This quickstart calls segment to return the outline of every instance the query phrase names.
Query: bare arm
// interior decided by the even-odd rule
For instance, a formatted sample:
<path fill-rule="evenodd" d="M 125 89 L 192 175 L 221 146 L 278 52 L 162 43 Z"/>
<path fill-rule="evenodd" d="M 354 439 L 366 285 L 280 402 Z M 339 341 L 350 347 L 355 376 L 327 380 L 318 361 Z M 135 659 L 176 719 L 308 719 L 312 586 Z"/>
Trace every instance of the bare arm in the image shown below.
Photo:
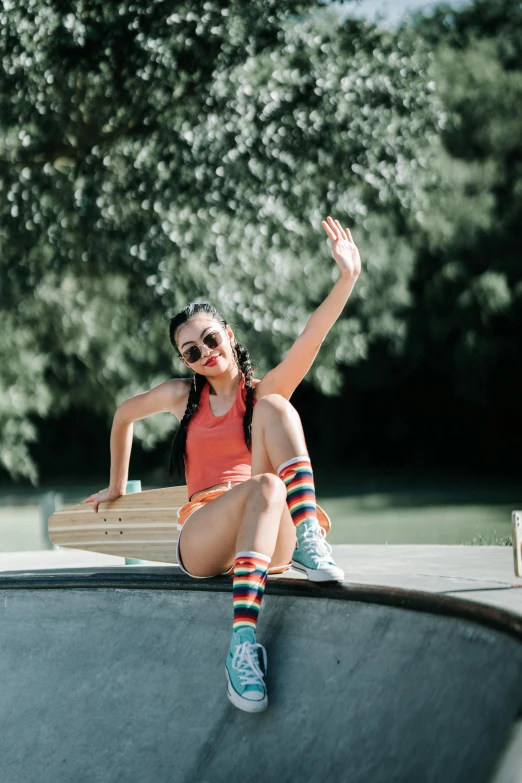
<path fill-rule="evenodd" d="M 136 395 L 122 403 L 117 409 L 114 416 L 110 441 L 111 458 L 110 483 L 108 488 L 92 495 L 85 499 L 83 503 L 94 502 L 94 511 L 98 510 L 99 503 L 114 499 L 124 494 L 128 475 L 133 437 L 133 422 L 160 412 L 170 412 L 179 419 L 180 415 L 180 409 L 184 404 L 188 395 L 188 386 L 186 381 L 182 379 L 173 379 L 157 386 L 149 391 Z"/>
<path fill-rule="evenodd" d="M 275 368 L 265 375 L 258 386 L 257 397 L 259 398 L 269 393 L 277 393 L 289 399 L 294 391 L 310 369 L 326 336 L 341 313 L 352 291 L 356 281 L 341 277 L 337 281 L 329 295 L 312 315 L 308 321 L 303 331 L 292 346 L 283 361 Z"/>
<path fill-rule="evenodd" d="M 125 493 L 125 489 L 128 478 L 129 467 L 133 438 L 133 422 L 127 422 L 117 417 L 117 411 L 113 421 L 110 441 L 111 463 L 109 490 L 117 493 L 117 497 Z"/>
<path fill-rule="evenodd" d="M 329 217 L 327 222 L 323 221 L 323 227 L 332 241 L 332 254 L 342 273 L 330 293 L 309 319 L 303 331 L 292 346 L 282 362 L 264 376 L 257 387 L 256 395 L 258 399 L 270 393 L 277 393 L 289 399 L 296 388 L 310 369 L 326 336 L 341 314 L 358 278 L 361 268 L 359 254 L 348 228 L 346 233 L 341 227 L 339 221 L 334 221 Z"/>

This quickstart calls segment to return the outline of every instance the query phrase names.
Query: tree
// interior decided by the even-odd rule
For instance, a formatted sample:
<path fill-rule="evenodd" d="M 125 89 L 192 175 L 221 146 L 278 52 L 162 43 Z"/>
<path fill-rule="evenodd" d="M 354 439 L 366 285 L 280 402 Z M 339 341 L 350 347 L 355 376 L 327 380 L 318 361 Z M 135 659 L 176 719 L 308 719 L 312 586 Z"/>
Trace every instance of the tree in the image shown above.
<path fill-rule="evenodd" d="M 220 308 L 252 352 L 260 374 L 282 358 L 332 284 L 332 263 L 319 222 L 332 213 L 351 226 L 367 262 L 347 317 L 337 321 L 310 374 L 310 381 L 326 394 L 339 393 L 342 380 L 339 367 L 363 361 L 373 340 L 384 340 L 395 353 L 402 349 L 413 255 L 400 227 L 414 223 L 431 177 L 429 161 L 436 146 L 439 103 L 427 74 L 427 52 L 410 36 L 382 30 L 366 22 L 340 19 L 316 3 L 252 1 L 187 3 L 75 1 L 65 13 L 62 3 L 25 0 L 4 9 L 1 20 L 2 81 L 0 86 L 1 268 L 0 314 L 6 325 L 0 344 L 2 399 L 0 460 L 12 475 L 37 479 L 37 466 L 30 461 L 29 444 L 36 437 L 35 420 L 78 403 L 111 417 L 118 401 L 184 371 L 174 363 L 168 339 L 168 315 L 195 298 L 209 299 Z M 165 434 L 165 420 L 156 416 L 137 425 L 137 434 L 149 447 Z"/>
<path fill-rule="evenodd" d="M 484 427 L 484 416 L 496 431 L 494 440 L 511 432 L 519 405 L 519 390 L 522 379 L 522 282 L 519 232 L 522 216 L 522 9 L 514 0 L 477 0 L 457 10 L 444 3 L 429 15 L 417 14 L 412 24 L 434 50 L 434 77 L 448 119 L 441 136 L 444 148 L 440 169 L 441 188 L 422 224 L 424 228 L 417 245 L 417 260 L 412 284 L 417 308 L 411 311 L 408 350 L 412 362 L 455 389 L 456 397 L 474 407 L 478 426 Z"/>

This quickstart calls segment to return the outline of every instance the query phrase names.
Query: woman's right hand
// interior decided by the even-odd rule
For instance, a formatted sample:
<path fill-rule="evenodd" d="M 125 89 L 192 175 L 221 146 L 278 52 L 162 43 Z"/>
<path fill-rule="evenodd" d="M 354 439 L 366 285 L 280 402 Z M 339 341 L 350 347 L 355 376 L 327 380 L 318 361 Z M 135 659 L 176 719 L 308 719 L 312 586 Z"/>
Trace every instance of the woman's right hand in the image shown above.
<path fill-rule="evenodd" d="M 119 497 L 125 494 L 125 492 L 112 489 L 110 487 L 103 490 L 93 494 L 81 502 L 84 503 L 94 502 L 93 510 L 97 513 L 100 503 L 117 499 Z"/>

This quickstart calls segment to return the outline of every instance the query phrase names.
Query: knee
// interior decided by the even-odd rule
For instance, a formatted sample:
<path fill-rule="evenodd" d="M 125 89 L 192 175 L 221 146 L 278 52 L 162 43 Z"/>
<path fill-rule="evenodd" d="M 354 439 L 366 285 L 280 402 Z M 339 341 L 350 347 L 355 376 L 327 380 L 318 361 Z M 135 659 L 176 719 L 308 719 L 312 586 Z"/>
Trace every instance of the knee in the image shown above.
<path fill-rule="evenodd" d="M 253 413 L 253 417 L 259 418 L 262 417 L 279 417 L 283 415 L 298 415 L 296 410 L 289 400 L 281 395 L 273 393 L 275 394 L 269 394 L 261 398 L 255 405 Z"/>
<path fill-rule="evenodd" d="M 273 473 L 263 473 L 253 476 L 251 480 L 255 489 L 266 497 L 282 503 L 286 503 L 286 495 L 287 493 L 286 486 L 280 477 Z"/>

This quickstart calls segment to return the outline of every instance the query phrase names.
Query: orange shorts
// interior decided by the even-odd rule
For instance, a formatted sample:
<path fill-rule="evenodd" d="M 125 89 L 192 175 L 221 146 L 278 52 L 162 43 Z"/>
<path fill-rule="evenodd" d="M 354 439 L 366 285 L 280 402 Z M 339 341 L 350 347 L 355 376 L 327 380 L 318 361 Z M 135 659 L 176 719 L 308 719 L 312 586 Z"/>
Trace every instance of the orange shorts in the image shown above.
<path fill-rule="evenodd" d="M 177 512 L 178 521 L 177 528 L 180 532 L 177 544 L 177 557 L 178 563 L 181 569 L 190 576 L 194 578 L 212 578 L 210 577 L 198 577 L 191 574 L 185 569 L 182 563 L 180 552 L 180 547 L 181 533 L 185 524 L 192 513 L 218 497 L 225 492 L 229 491 L 230 487 L 223 487 L 212 490 L 209 490 L 203 494 L 195 501 L 189 501 L 179 508 Z M 291 561 L 287 564 L 279 566 L 270 566 L 268 573 L 273 574 L 281 573 L 287 570 L 291 567 Z M 232 573 L 233 566 L 229 570 L 220 575 L 227 575 Z"/>
<path fill-rule="evenodd" d="M 203 494 L 196 501 L 189 501 L 179 508 L 177 512 L 178 521 L 177 524 L 177 529 L 181 531 L 184 523 L 193 512 L 207 503 L 215 499 L 232 487 L 223 487 L 218 489 L 209 490 Z M 331 522 L 329 517 L 323 509 L 316 503 L 317 517 L 320 525 L 323 529 L 325 535 L 330 532 L 331 526 Z"/>
<path fill-rule="evenodd" d="M 196 510 L 212 500 L 218 497 L 229 489 L 228 487 L 224 487 L 211 490 L 209 490 L 200 496 L 197 500 L 189 501 L 179 508 L 177 512 L 178 521 L 177 524 L 177 529 L 181 531 L 185 522 L 192 513 Z"/>

